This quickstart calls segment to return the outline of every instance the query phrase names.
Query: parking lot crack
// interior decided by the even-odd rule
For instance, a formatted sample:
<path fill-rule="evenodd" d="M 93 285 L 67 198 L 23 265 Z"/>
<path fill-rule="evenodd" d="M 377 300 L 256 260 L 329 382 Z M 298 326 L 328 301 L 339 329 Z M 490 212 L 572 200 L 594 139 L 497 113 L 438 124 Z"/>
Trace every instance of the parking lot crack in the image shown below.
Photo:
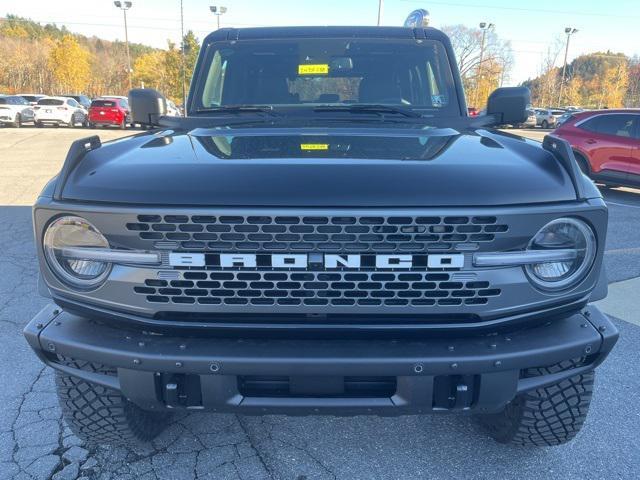
<path fill-rule="evenodd" d="M 47 370 L 47 366 L 43 366 L 38 373 L 29 386 L 29 388 L 21 395 L 16 414 L 11 426 L 11 431 L 13 446 L 11 461 L 18 467 L 21 472 L 24 471 L 17 458 L 16 459 L 19 449 L 19 444 L 17 434 L 17 424 L 23 412 L 23 407 L 27 398 L 34 390 L 35 386 L 43 376 Z"/>
<path fill-rule="evenodd" d="M 260 463 L 266 472 L 269 476 L 269 478 L 274 479 L 274 474 L 270 467 L 267 464 L 260 450 L 254 441 L 253 437 L 248 430 L 241 419 L 239 415 L 235 415 L 236 419 L 244 433 L 249 441 L 250 446 L 256 451 L 257 457 Z"/>

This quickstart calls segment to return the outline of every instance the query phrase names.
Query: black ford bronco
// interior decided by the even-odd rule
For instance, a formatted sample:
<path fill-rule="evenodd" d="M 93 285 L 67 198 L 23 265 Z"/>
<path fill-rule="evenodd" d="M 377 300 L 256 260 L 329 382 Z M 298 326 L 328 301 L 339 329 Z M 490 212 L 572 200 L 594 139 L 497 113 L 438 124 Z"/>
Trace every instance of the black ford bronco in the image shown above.
<path fill-rule="evenodd" d="M 45 187 L 32 212 L 41 274 L 40 291 L 53 300 L 25 329 L 26 338 L 41 360 L 55 369 L 58 394 L 68 425 L 88 442 L 121 443 L 150 440 L 162 430 L 175 409 L 261 414 L 389 415 L 464 412 L 473 414 L 495 440 L 525 445 L 557 445 L 572 439 L 584 423 L 592 394 L 595 367 L 605 359 L 617 340 L 617 329 L 591 302 L 607 295 L 602 263 L 608 213 L 597 187 L 580 172 L 568 143 L 549 134 L 542 144 L 491 129 L 495 125 L 524 122 L 530 93 L 525 88 L 501 88 L 489 96 L 486 116 L 468 117 L 460 76 L 448 37 L 433 28 L 316 27 L 221 29 L 204 39 L 183 118 L 164 116 L 165 98 L 155 90 L 135 89 L 129 93 L 135 122 L 149 125 L 153 130 L 104 144 L 95 136 L 74 142 L 59 174 Z"/>

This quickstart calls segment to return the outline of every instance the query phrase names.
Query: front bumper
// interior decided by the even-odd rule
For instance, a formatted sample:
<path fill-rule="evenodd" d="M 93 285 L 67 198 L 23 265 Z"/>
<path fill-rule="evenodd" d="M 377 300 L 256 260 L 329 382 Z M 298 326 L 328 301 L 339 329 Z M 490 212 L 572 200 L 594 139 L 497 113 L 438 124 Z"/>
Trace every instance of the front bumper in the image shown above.
<path fill-rule="evenodd" d="M 465 337 L 385 340 L 377 339 L 338 340 L 334 339 L 247 339 L 160 335 L 112 327 L 63 311 L 49 304 L 23 330 L 29 343 L 45 364 L 69 374 L 118 390 L 131 401 L 146 409 L 190 408 L 255 414 L 274 413 L 301 414 L 325 413 L 341 415 L 377 413 L 389 415 L 454 410 L 490 412 L 499 410 L 521 392 L 548 385 L 593 369 L 608 355 L 618 338 L 617 329 L 595 306 L 587 306 L 582 312 L 551 320 L 544 325 L 507 333 Z M 580 358 L 574 367 L 548 375 L 531 377 L 522 374 L 524 369 L 551 365 Z M 85 362 L 107 366 L 111 371 L 77 368 Z"/>

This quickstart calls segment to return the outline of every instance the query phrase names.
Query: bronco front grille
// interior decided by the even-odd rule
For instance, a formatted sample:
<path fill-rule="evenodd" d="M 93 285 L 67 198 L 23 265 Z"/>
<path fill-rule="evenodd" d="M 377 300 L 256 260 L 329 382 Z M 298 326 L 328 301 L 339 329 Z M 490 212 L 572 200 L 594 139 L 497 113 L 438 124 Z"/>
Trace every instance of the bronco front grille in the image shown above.
<path fill-rule="evenodd" d="M 126 223 L 127 230 L 134 232 L 143 240 L 158 242 L 170 242 L 181 249 L 248 252 L 297 252 L 304 251 L 327 252 L 419 252 L 477 248 L 480 243 L 494 241 L 498 235 L 508 231 L 508 225 L 499 222 L 495 216 L 267 216 L 263 215 L 249 216 L 226 215 L 222 216 L 204 215 L 137 215 L 137 222 Z"/>
<path fill-rule="evenodd" d="M 341 272 L 293 272 L 255 271 L 247 272 L 195 271 L 184 271 L 180 280 L 146 279 L 144 286 L 134 286 L 134 292 L 152 303 L 184 305 L 188 304 L 232 306 L 328 306 L 339 307 L 360 306 L 413 307 L 477 305 L 487 304 L 490 298 L 500 296 L 501 290 L 492 287 L 488 281 L 471 281 L 459 280 L 454 274 L 442 272 L 433 273 L 415 272 L 361 272 L 357 273 Z"/>

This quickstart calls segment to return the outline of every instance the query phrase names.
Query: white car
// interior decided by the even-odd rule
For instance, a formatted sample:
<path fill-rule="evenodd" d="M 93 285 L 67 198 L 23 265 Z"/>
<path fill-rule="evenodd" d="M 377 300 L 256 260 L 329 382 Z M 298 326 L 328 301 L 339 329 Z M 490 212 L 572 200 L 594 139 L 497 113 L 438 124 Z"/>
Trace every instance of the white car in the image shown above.
<path fill-rule="evenodd" d="M 182 116 L 180 111 L 173 101 L 169 100 L 167 100 L 166 104 L 167 108 L 166 115 L 169 116 L 178 116 L 176 117 Z"/>
<path fill-rule="evenodd" d="M 74 99 L 65 97 L 46 97 L 39 100 L 37 104 L 34 108 L 35 112 L 35 123 L 36 127 L 41 127 L 46 124 L 59 125 L 66 125 L 72 128 L 79 124 L 86 127 L 88 123 L 86 110 Z"/>
<path fill-rule="evenodd" d="M 0 124 L 13 126 L 14 127 L 21 127 L 24 122 L 34 122 L 34 111 L 28 101 L 20 96 L 14 95 L 8 96 L 0 96 Z"/>
<path fill-rule="evenodd" d="M 544 129 L 551 128 L 555 127 L 559 118 L 565 113 L 565 110 L 555 109 L 549 109 L 544 108 L 540 109 L 535 109 L 536 113 L 537 125 Z"/>

